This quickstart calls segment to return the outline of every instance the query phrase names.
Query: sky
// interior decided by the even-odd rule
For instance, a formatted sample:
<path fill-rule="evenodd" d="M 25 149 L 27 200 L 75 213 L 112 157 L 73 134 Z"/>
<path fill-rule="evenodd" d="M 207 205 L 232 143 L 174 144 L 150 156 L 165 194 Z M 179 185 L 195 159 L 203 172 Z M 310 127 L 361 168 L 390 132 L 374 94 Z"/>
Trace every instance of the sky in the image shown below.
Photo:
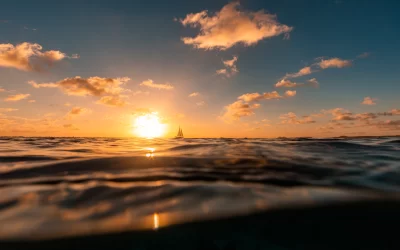
<path fill-rule="evenodd" d="M 398 76 L 400 49 L 398 41 L 400 37 L 398 9 L 400 5 L 397 1 L 307 0 L 176 1 L 151 0 L 141 1 L 39 1 L 3 2 L 0 11 L 0 136 L 107 136 L 123 137 L 138 136 L 136 132 L 137 118 L 154 114 L 165 130 L 164 136 L 173 138 L 181 125 L 185 137 L 319 137 L 400 134 L 400 84 Z"/>

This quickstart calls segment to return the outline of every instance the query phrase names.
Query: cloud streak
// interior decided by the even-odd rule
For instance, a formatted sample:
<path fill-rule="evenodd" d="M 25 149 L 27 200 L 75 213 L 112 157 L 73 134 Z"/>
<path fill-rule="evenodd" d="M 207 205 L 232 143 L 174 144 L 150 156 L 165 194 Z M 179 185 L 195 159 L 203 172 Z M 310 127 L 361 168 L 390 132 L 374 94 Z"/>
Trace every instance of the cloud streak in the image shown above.
<path fill-rule="evenodd" d="M 4 101 L 9 102 L 13 102 L 22 100 L 27 98 L 31 95 L 29 94 L 18 94 L 14 95 L 11 95 L 5 98 Z"/>
<path fill-rule="evenodd" d="M 153 82 L 153 80 L 149 79 L 145 81 L 143 81 L 140 85 L 140 86 L 144 86 L 152 88 L 154 88 L 162 90 L 170 90 L 174 89 L 174 87 L 168 83 L 162 84 L 158 84 Z"/>
<path fill-rule="evenodd" d="M 276 16 L 271 14 L 266 13 L 262 10 L 255 12 L 241 10 L 239 2 L 233 2 L 226 5 L 219 11 L 212 15 L 206 10 L 196 13 L 188 14 L 184 19 L 180 19 L 181 24 L 185 26 L 190 26 L 201 30 L 195 37 L 183 37 L 182 40 L 185 44 L 191 45 L 195 48 L 209 50 L 214 49 L 225 50 L 232 47 L 237 44 L 242 44 L 246 46 L 253 45 L 264 39 L 274 37 L 283 34 L 289 34 L 293 28 L 278 22 Z"/>

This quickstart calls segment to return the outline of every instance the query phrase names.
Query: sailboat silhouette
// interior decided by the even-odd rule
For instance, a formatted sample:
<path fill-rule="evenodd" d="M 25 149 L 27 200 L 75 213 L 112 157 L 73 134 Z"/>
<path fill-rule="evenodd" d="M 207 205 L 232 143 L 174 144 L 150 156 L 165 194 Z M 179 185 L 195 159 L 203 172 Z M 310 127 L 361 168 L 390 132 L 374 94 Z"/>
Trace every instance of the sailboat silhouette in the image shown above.
<path fill-rule="evenodd" d="M 180 126 L 179 125 L 178 133 L 175 137 L 175 139 L 183 139 L 184 138 L 182 130 Z"/>

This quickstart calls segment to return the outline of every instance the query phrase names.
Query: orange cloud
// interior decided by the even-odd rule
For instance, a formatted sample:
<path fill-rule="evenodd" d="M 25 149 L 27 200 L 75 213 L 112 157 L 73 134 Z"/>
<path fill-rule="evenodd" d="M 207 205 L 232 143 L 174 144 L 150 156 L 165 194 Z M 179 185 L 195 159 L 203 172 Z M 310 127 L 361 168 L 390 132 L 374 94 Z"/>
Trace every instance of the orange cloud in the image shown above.
<path fill-rule="evenodd" d="M 76 77 L 64 79 L 55 83 L 37 83 L 33 81 L 29 81 L 28 84 L 29 84 L 36 88 L 53 88 L 57 87 L 61 89 L 65 93 L 69 95 L 81 96 L 85 96 L 89 95 L 94 96 L 100 96 L 110 94 L 119 94 L 123 90 L 120 86 L 124 84 L 131 79 L 127 77 L 119 78 L 107 78 L 97 77 L 81 78 L 80 76 L 76 76 Z"/>
<path fill-rule="evenodd" d="M 201 30 L 198 35 L 194 37 L 183 37 L 182 40 L 185 44 L 192 45 L 196 48 L 203 49 L 216 49 L 225 50 L 239 43 L 248 46 L 253 45 L 264 39 L 291 32 L 293 28 L 286 25 L 282 24 L 277 21 L 276 15 L 268 14 L 261 10 L 256 12 L 252 12 L 239 9 L 239 2 L 233 2 L 226 5 L 218 12 L 210 16 L 207 10 L 201 12 L 188 14 L 185 18 L 179 21 L 185 26 L 189 25 L 193 27 L 197 27 Z"/>
<path fill-rule="evenodd" d="M 25 71 L 41 71 L 50 67 L 56 62 L 60 61 L 66 58 L 76 58 L 79 56 L 75 55 L 71 57 L 60 51 L 54 50 L 46 51 L 42 52 L 42 45 L 25 42 L 15 46 L 11 44 L 0 44 L 0 67 L 4 67 L 13 68 Z"/>
<path fill-rule="evenodd" d="M 238 120 L 242 117 L 244 117 L 254 115 L 254 110 L 259 108 L 261 104 L 252 104 L 246 103 L 241 100 L 239 100 L 235 102 L 226 106 L 225 107 L 225 112 L 223 116 L 222 115 L 223 120 L 228 122 L 233 120 Z"/>
<path fill-rule="evenodd" d="M 0 108 L 0 112 L 9 112 L 16 111 L 19 109 L 9 108 Z"/>
<path fill-rule="evenodd" d="M 295 113 L 291 112 L 289 112 L 289 113 L 281 115 L 279 118 L 281 119 L 281 124 L 308 124 L 315 123 L 317 122 L 313 120 L 311 116 L 303 116 L 303 118 L 299 119 Z"/>
<path fill-rule="evenodd" d="M 35 100 L 30 100 L 27 102 L 31 103 L 35 103 L 37 101 Z"/>
<path fill-rule="evenodd" d="M 70 124 L 64 124 L 63 127 L 67 129 L 74 130 L 78 130 L 80 129 L 75 126 L 76 125 Z"/>
<path fill-rule="evenodd" d="M 0 87 L 0 92 L 5 92 L 5 89 L 1 88 Z"/>
<path fill-rule="evenodd" d="M 320 62 L 318 64 L 322 69 L 331 68 L 341 68 L 348 67 L 352 66 L 352 62 L 349 60 L 345 60 L 338 58 L 333 58 L 325 60 L 324 59 Z"/>
<path fill-rule="evenodd" d="M 145 81 L 144 81 L 139 85 L 142 86 L 146 86 L 152 88 L 168 90 L 170 90 L 174 89 L 174 87 L 168 83 L 164 84 L 157 84 L 152 81 L 154 80 L 149 79 Z"/>
<path fill-rule="evenodd" d="M 29 94 L 18 94 L 14 95 L 11 95 L 4 99 L 4 101 L 17 101 L 28 98 L 31 95 Z"/>
<path fill-rule="evenodd" d="M 362 104 L 367 105 L 376 105 L 376 100 L 377 100 L 376 98 L 366 97 L 365 97 L 362 103 Z"/>
<path fill-rule="evenodd" d="M 203 101 L 199 101 L 201 102 L 197 102 L 196 105 L 200 107 L 200 106 L 204 106 L 206 103 Z"/>
<path fill-rule="evenodd" d="M 99 104 L 108 105 L 108 106 L 121 107 L 126 105 L 126 101 L 124 100 L 119 96 L 103 96 L 103 97 L 95 103 Z"/>
<path fill-rule="evenodd" d="M 225 69 L 221 69 L 216 71 L 217 74 L 222 74 L 228 77 L 232 76 L 239 72 L 237 68 L 236 63 L 238 59 L 237 55 L 232 58 L 234 59 L 228 60 L 223 61 L 223 65 L 224 64 L 226 68 Z"/>
<path fill-rule="evenodd" d="M 187 97 L 194 97 L 199 96 L 199 93 L 198 92 L 194 92 L 188 95 L 190 96 Z"/>
<path fill-rule="evenodd" d="M 290 88 L 295 87 L 301 85 L 303 85 L 295 82 L 292 82 L 292 81 L 285 79 L 283 79 L 281 80 L 275 84 L 275 87 L 283 87 Z"/>
<path fill-rule="evenodd" d="M 295 96 L 297 92 L 295 91 L 291 91 L 289 90 L 285 92 L 285 95 L 288 97 L 294 97 Z"/>
<path fill-rule="evenodd" d="M 274 91 L 270 92 L 266 92 L 262 94 L 256 93 L 247 93 L 242 95 L 237 98 L 240 100 L 242 100 L 246 102 L 250 102 L 255 101 L 273 99 L 278 99 L 282 98 L 277 91 Z"/>
<path fill-rule="evenodd" d="M 285 78 L 294 78 L 302 76 L 311 74 L 312 72 L 313 74 L 313 71 L 310 66 L 306 66 L 308 67 L 305 67 L 301 69 L 297 72 L 296 73 L 286 74 Z"/>
<path fill-rule="evenodd" d="M 90 109 L 79 107 L 74 107 L 67 113 L 67 117 L 71 117 L 81 115 L 90 113 L 91 111 Z"/>

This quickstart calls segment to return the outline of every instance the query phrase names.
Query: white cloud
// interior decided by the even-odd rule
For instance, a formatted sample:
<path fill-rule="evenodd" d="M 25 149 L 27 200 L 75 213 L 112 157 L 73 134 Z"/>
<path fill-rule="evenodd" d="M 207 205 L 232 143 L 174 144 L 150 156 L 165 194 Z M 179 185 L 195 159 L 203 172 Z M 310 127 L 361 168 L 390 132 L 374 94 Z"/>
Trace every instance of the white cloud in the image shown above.
<path fill-rule="evenodd" d="M 152 81 L 154 80 L 149 79 L 145 81 L 144 81 L 139 85 L 142 86 L 146 86 L 152 88 L 168 90 L 170 90 L 174 89 L 174 87 L 168 83 L 164 84 L 157 84 Z"/>
<path fill-rule="evenodd" d="M 200 29 L 200 33 L 194 37 L 185 37 L 181 40 L 186 44 L 192 45 L 196 48 L 203 49 L 216 49 L 225 50 L 237 44 L 243 44 L 247 46 L 253 45 L 264 39 L 291 32 L 293 28 L 286 25 L 282 24 L 277 21 L 276 15 L 266 13 L 262 10 L 255 12 L 247 11 L 239 9 L 239 2 L 233 2 L 226 5 L 218 12 L 213 15 L 209 15 L 208 11 L 202 11 L 198 13 L 193 13 L 189 14 L 184 18 L 179 21 L 185 26 L 189 25 Z"/>
<path fill-rule="evenodd" d="M 42 46 L 38 44 L 25 42 L 20 44 L 15 45 L 9 44 L 0 44 L 0 67 L 4 67 L 13 68 L 25 71 L 42 71 L 51 67 L 54 63 L 62 60 L 66 58 L 77 58 L 75 57 L 69 57 L 64 53 L 60 51 L 54 50 L 46 51 L 42 51 Z"/>
<path fill-rule="evenodd" d="M 199 96 L 199 92 L 194 92 L 190 94 L 189 93 L 188 97 L 194 97 Z"/>

